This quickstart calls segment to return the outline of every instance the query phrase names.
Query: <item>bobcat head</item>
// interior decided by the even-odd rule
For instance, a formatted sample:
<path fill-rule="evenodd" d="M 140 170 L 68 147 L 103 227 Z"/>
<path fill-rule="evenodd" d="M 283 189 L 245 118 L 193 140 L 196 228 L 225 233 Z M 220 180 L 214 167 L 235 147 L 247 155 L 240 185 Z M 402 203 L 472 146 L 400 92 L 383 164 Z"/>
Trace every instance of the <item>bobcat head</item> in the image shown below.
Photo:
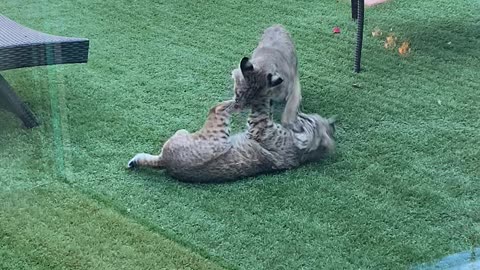
<path fill-rule="evenodd" d="M 240 69 L 235 69 L 232 73 L 232 77 L 234 80 L 235 104 L 236 108 L 242 109 L 251 103 L 251 101 L 259 97 L 270 96 L 269 90 L 281 84 L 283 80 L 278 74 L 264 71 L 260 68 L 256 68 L 251 62 L 248 57 L 244 57 L 240 63 Z"/>
<path fill-rule="evenodd" d="M 334 152 L 335 150 L 335 145 L 334 138 L 336 117 L 327 119 L 315 114 L 308 115 L 303 113 L 299 113 L 299 120 L 302 125 L 303 131 L 304 132 L 298 133 L 293 132 L 296 139 L 295 142 L 296 147 L 305 151 L 303 158 L 302 156 L 303 161 L 318 160 Z"/>

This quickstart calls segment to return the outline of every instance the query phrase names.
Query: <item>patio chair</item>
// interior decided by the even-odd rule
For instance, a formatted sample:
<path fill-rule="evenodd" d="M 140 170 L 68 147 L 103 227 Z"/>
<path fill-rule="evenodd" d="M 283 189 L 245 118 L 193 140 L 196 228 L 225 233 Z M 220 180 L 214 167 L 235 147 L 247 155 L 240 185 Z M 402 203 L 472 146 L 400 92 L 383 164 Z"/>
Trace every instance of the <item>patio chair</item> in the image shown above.
<path fill-rule="evenodd" d="M 57 36 L 47 34 L 27 28 L 0 14 L 0 71 L 28 67 L 60 64 L 77 63 L 86 63 L 88 60 L 89 40 L 82 38 L 76 38 Z M 25 103 L 21 101 L 6 80 L 0 75 L 0 104 L 6 109 L 19 117 L 27 128 L 32 128 L 39 124 L 35 116 Z"/>

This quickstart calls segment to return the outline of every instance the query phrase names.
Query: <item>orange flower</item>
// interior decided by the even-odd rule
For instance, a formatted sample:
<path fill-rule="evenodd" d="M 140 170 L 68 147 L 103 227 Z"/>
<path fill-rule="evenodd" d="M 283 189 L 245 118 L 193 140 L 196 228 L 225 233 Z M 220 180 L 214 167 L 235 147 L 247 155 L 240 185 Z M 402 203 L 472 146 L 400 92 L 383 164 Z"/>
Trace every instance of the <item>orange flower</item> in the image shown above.
<path fill-rule="evenodd" d="M 410 52 L 410 43 L 408 41 L 404 41 L 400 47 L 398 49 L 398 53 L 399 51 L 400 55 L 405 55 Z"/>
<path fill-rule="evenodd" d="M 387 49 L 392 49 L 396 46 L 396 42 L 397 38 L 393 35 L 395 34 L 390 34 L 386 39 L 385 44 L 384 42 L 384 47 Z"/>

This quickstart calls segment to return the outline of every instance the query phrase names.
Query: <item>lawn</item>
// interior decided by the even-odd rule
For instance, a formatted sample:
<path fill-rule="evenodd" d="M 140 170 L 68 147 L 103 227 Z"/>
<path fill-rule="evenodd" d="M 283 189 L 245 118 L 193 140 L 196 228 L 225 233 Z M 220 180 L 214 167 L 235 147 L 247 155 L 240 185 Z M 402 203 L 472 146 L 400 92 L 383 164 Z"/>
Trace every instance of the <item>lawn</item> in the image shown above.
<path fill-rule="evenodd" d="M 397 0 L 366 10 L 363 70 L 359 75 L 352 73 L 356 26 L 351 20 L 349 0 L 329 1 L 212 1 L 64 0 L 1 0 L 0 13 L 30 27 L 52 34 L 90 38 L 89 64 L 83 65 L 66 65 L 7 71 L 2 73 L 42 120 L 42 126 L 29 130 L 22 129 L 18 120 L 2 110 L 0 118 L 0 269 L 365 269 L 404 269 L 480 246 L 480 79 L 480 1 L 444 0 L 433 1 Z M 263 28 L 280 22 L 291 32 L 298 50 L 303 96 L 302 111 L 328 116 L 338 115 L 337 137 L 338 149 L 335 157 L 290 171 L 220 185 L 193 185 L 179 183 L 160 171 L 126 171 L 126 163 L 136 152 L 155 152 L 178 129 L 196 130 L 202 125 L 209 107 L 232 96 L 231 70 L 255 48 Z M 399 41 L 410 40 L 412 50 L 406 57 L 382 46 L 388 32 L 394 32 Z M 372 37 L 371 32 L 376 26 L 384 31 L 383 37 Z M 333 26 L 340 26 L 341 34 L 332 35 Z"/>

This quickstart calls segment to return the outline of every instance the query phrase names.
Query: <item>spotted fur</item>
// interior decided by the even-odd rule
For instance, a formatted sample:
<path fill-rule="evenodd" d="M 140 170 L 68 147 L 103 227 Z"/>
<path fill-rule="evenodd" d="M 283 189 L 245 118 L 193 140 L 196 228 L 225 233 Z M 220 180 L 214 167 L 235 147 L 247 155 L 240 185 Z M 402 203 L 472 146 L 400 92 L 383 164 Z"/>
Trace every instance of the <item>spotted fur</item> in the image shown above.
<path fill-rule="evenodd" d="M 297 120 L 302 126 L 302 132 L 295 132 L 273 122 L 270 113 L 270 99 L 266 97 L 261 97 L 252 102 L 247 131 L 233 135 L 229 131 L 229 123 L 231 115 L 236 109 L 234 100 L 223 102 L 211 109 L 203 128 L 192 134 L 185 130 L 179 130 L 164 144 L 160 154 L 156 155 L 141 153 L 129 161 L 128 167 L 151 167 L 165 170 L 176 179 L 187 182 L 222 182 L 274 171 L 289 169 L 296 167 L 306 162 L 319 160 L 334 150 L 333 129 L 331 123 L 326 119 L 314 114 L 298 114 Z"/>

